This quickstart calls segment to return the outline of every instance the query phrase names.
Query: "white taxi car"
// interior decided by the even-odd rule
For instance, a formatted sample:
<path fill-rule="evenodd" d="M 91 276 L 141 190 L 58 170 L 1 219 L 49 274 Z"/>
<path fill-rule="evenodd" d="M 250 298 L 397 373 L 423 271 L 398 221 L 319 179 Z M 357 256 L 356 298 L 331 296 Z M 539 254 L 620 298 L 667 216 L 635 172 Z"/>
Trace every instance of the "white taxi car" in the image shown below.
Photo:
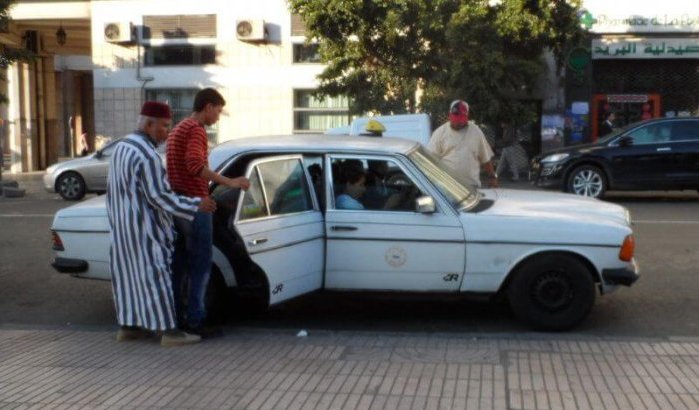
<path fill-rule="evenodd" d="M 621 285 L 631 286 L 638 278 L 629 212 L 621 206 L 568 194 L 504 189 L 477 189 L 460 182 L 418 143 L 395 138 L 347 137 L 314 135 L 239 139 L 217 146 L 210 154 L 210 166 L 226 176 L 246 175 L 252 183 L 248 192 L 212 186 L 211 191 L 219 206 L 214 218 L 214 279 L 208 293 L 212 299 L 224 297 L 226 288 L 235 288 L 243 299 L 269 306 L 321 289 L 335 291 L 385 291 L 506 295 L 515 314 L 536 328 L 558 330 L 571 328 L 587 317 L 597 293 L 606 294 Z M 109 234 L 104 197 L 99 197 L 58 211 L 52 225 L 56 257 L 52 265 L 59 271 L 86 278 L 110 279 L 108 264 Z"/>

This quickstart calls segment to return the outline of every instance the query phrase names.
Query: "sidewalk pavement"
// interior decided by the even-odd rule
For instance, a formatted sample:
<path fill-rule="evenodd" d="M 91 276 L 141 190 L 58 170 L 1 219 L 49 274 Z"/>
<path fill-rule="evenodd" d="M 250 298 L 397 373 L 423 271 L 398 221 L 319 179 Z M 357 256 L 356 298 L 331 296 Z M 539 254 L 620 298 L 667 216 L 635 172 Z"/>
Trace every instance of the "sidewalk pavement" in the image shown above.
<path fill-rule="evenodd" d="M 13 409 L 429 409 L 699 409 L 699 338 L 636 339 L 596 338 L 572 334 L 520 334 L 506 335 L 436 334 L 310 331 L 307 337 L 296 337 L 296 331 L 227 328 L 227 336 L 187 347 L 161 348 L 156 340 L 116 343 L 114 329 L 34 329 L 0 327 L 0 409 Z"/>

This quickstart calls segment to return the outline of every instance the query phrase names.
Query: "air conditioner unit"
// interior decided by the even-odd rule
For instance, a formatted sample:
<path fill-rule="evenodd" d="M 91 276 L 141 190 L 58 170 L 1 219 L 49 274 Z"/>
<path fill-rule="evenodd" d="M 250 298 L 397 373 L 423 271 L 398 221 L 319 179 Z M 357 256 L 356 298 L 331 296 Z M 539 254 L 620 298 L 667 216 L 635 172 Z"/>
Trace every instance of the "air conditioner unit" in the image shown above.
<path fill-rule="evenodd" d="M 127 43 L 133 41 L 133 31 L 132 24 L 129 22 L 120 21 L 122 22 L 108 22 L 104 24 L 104 38 L 106 42 L 113 43 Z"/>
<path fill-rule="evenodd" d="M 267 32 L 265 28 L 264 20 L 260 19 L 244 19 L 236 21 L 236 34 L 238 39 L 242 41 L 257 42 L 262 42 L 267 40 Z"/>

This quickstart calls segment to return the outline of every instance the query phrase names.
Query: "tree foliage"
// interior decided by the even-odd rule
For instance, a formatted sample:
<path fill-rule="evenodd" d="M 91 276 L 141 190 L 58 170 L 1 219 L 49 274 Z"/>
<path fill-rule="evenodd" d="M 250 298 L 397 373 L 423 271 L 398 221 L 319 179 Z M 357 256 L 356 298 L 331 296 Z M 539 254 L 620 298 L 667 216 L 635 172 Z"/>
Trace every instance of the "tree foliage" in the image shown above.
<path fill-rule="evenodd" d="M 353 112 L 403 113 L 420 111 L 442 114 L 450 101 L 461 97 L 470 102 L 474 117 L 487 121 L 496 121 L 502 118 L 524 119 L 531 114 L 523 100 L 530 96 L 544 67 L 542 53 L 547 49 L 552 51 L 560 68 L 567 46 L 579 43 L 583 35 L 576 14 L 580 6 L 580 0 L 378 0 L 289 0 L 291 12 L 300 15 L 305 24 L 307 39 L 319 42 L 321 58 L 327 66 L 320 76 L 319 95 L 349 95 L 353 101 Z M 421 97 L 416 99 L 416 90 L 420 90 Z"/>

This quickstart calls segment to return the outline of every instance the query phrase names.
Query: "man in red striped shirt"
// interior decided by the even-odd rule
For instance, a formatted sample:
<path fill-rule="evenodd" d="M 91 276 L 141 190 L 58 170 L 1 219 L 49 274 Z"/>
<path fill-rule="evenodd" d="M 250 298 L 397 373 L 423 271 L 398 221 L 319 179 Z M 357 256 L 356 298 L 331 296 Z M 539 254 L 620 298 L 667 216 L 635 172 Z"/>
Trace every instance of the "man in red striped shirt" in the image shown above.
<path fill-rule="evenodd" d="M 205 127 L 215 124 L 218 120 L 225 104 L 225 100 L 220 93 L 210 87 L 199 91 L 194 98 L 194 111 L 191 116 L 181 121 L 169 134 L 167 144 L 167 173 L 173 192 L 193 197 L 207 198 L 209 193 L 209 181 L 233 188 L 249 189 L 249 181 L 246 177 L 229 178 L 212 171 L 208 164 L 208 141 Z M 202 337 L 220 335 L 220 331 L 205 327 L 204 322 L 206 315 L 204 299 L 211 272 L 213 227 L 211 214 L 198 212 L 186 232 L 180 232 L 173 260 L 173 285 L 178 317 L 183 328 Z M 183 311 L 183 289 L 186 289 L 187 311 Z"/>

